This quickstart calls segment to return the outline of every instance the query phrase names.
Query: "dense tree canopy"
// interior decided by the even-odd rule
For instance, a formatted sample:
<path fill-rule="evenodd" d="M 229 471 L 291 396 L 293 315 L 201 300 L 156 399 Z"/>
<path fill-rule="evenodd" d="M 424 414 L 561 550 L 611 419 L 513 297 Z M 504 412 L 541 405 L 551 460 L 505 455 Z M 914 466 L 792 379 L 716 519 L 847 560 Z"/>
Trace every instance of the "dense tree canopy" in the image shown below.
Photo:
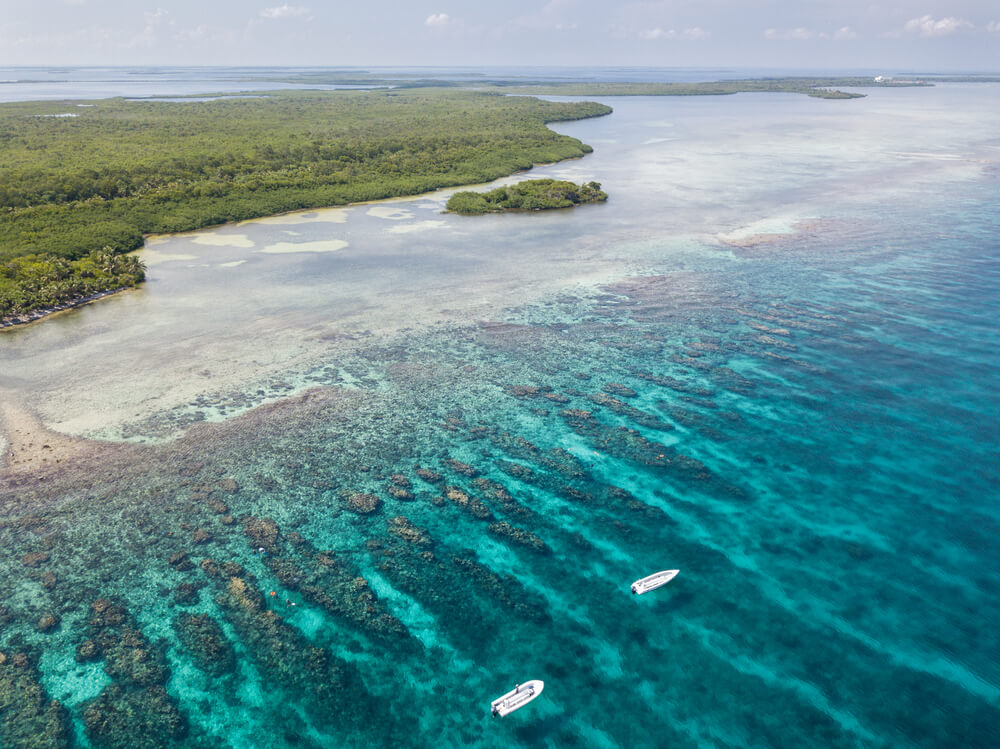
<path fill-rule="evenodd" d="M 353 92 L 345 91 L 281 92 L 258 98 L 229 97 L 207 102 L 142 102 L 113 99 L 87 103 L 37 102 L 0 105 L 0 264 L 27 255 L 79 260 L 96 251 L 125 252 L 141 246 L 144 234 L 181 231 L 288 211 L 422 193 L 441 187 L 489 181 L 541 163 L 581 156 L 592 149 L 573 138 L 555 133 L 545 126 L 548 122 L 609 114 L 610 107 L 590 102 L 554 102 L 469 91 L 409 89 L 404 91 Z M 21 310 L 31 294 L 27 287 L 18 287 Z M 9 299 L 11 279 L 24 277 L 21 269 L 6 276 Z"/>
<path fill-rule="evenodd" d="M 30 255 L 8 260 L 0 265 L 0 319 L 27 313 L 37 309 L 57 307 L 106 291 L 132 286 L 144 280 L 145 269 L 136 256 L 115 254 L 108 248 L 75 260 L 49 255 Z"/>
<path fill-rule="evenodd" d="M 513 185 L 500 187 L 488 192 L 459 191 L 450 197 L 445 210 L 466 215 L 515 211 L 527 211 L 566 208 L 581 204 L 607 201 L 608 196 L 597 182 L 590 182 L 582 185 L 552 179 L 525 180 Z"/>

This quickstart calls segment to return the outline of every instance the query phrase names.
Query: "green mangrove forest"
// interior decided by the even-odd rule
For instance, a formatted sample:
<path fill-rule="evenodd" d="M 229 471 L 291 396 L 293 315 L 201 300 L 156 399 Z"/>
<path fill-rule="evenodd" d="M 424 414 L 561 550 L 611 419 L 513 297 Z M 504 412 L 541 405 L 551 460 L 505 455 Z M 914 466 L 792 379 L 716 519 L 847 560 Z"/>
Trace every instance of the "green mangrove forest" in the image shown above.
<path fill-rule="evenodd" d="M 552 132 L 545 123 L 606 115 L 612 108 L 594 102 L 560 102 L 444 88 L 357 92 L 339 91 L 278 92 L 259 98 L 228 97 L 208 102 L 129 101 L 120 98 L 91 102 L 31 102 L 0 105 L 0 320 L 48 307 L 79 287 L 83 296 L 141 280 L 141 267 L 110 265 L 102 260 L 140 247 L 146 234 L 182 231 L 289 211 L 418 194 L 442 187 L 485 182 L 543 163 L 583 156 L 592 150 L 577 139 Z"/>
<path fill-rule="evenodd" d="M 608 197 L 599 183 L 593 181 L 582 185 L 553 179 L 526 180 L 510 186 L 503 186 L 487 192 L 461 191 L 451 196 L 446 205 L 446 211 L 466 215 L 520 211 L 531 211 L 568 208 L 582 204 L 607 201 Z"/>

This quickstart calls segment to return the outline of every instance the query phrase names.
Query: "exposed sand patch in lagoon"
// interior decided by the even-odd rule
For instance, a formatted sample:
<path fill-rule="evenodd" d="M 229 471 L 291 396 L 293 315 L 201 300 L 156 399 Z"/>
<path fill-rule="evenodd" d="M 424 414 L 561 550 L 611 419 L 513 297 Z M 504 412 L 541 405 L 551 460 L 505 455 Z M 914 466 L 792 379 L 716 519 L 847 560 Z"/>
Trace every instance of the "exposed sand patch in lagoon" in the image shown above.
<path fill-rule="evenodd" d="M 147 242 L 147 246 L 136 251 L 139 257 L 148 268 L 166 263 L 197 260 L 198 256 L 193 254 L 161 252 L 149 249 Z"/>
<path fill-rule="evenodd" d="M 787 251 L 808 247 L 811 239 L 835 232 L 846 239 L 867 228 L 864 222 L 822 218 L 788 218 L 786 219 L 767 219 L 755 222 L 742 229 L 733 232 L 716 234 L 714 238 L 744 257 L 766 252 Z"/>
<path fill-rule="evenodd" d="M 196 424 L 174 438 L 157 444 L 136 444 L 70 436 L 48 429 L 31 410 L 14 402 L 12 394 L 5 391 L 0 396 L 0 511 L 38 510 L 54 501 L 77 501 L 94 490 L 100 494 L 101 487 L 116 486 L 117 492 L 145 484 L 147 474 L 161 473 L 166 476 L 186 476 L 206 462 L 220 463 L 246 442 L 247 434 L 262 436 L 281 431 L 280 423 L 290 419 L 308 419 L 317 410 L 354 410 L 364 395 L 355 390 L 314 386 L 289 396 L 252 407 L 223 422 Z"/>
<path fill-rule="evenodd" d="M 340 224 L 346 222 L 351 209 L 347 207 L 334 207 L 330 208 L 282 214 L 239 222 L 237 226 L 241 227 L 249 225 L 267 225 L 280 226 L 319 223 L 333 223 Z"/>
<path fill-rule="evenodd" d="M 318 253 L 324 253 L 335 252 L 349 246 L 348 241 L 333 239 L 299 243 L 283 242 L 270 245 L 256 252 L 266 254 Z"/>
<path fill-rule="evenodd" d="M 63 469 L 65 464 L 72 463 L 87 454 L 92 444 L 89 440 L 68 436 L 48 429 L 35 414 L 15 402 L 14 397 L 9 395 L 0 395 L 0 423 L 5 441 L 3 457 L 0 463 L 3 467 L 5 476 L 16 481 L 25 479 L 44 480 L 46 473 Z"/>
<path fill-rule="evenodd" d="M 796 217 L 775 217 L 761 219 L 746 226 L 727 233 L 719 233 L 715 236 L 725 244 L 737 247 L 750 247 L 755 245 L 793 236 L 801 231 L 804 220 Z"/>
<path fill-rule="evenodd" d="M 191 241 L 197 244 L 222 247 L 245 248 L 252 248 L 256 244 L 245 234 L 223 234 L 216 232 L 208 232 L 204 233 L 199 233 L 191 237 Z"/>
<path fill-rule="evenodd" d="M 373 205 L 367 212 L 368 215 L 379 218 L 390 220 L 404 220 L 414 218 L 412 211 L 405 208 L 397 207 L 390 205 Z"/>
<path fill-rule="evenodd" d="M 448 222 L 441 220 L 428 220 L 422 221 L 390 227 L 387 231 L 391 233 L 400 234 L 404 234 L 444 228 Z"/>

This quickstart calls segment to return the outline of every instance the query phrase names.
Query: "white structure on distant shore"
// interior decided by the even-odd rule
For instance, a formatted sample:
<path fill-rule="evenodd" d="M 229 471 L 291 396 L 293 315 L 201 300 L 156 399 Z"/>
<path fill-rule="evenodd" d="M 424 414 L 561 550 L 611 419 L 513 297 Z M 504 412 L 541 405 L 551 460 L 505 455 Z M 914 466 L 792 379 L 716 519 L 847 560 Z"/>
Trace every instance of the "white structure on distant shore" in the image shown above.
<path fill-rule="evenodd" d="M 888 82 L 892 79 L 891 78 L 879 75 L 880 76 L 875 76 L 874 81 L 876 83 L 884 83 Z"/>

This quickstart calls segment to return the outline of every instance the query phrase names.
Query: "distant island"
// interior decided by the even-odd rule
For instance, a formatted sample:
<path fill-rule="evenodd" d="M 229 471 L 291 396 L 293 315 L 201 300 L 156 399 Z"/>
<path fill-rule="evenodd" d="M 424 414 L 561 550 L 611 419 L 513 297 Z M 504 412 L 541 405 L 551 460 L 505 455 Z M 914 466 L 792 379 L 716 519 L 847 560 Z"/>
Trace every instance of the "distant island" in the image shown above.
<path fill-rule="evenodd" d="M 822 99 L 849 99 L 864 98 L 864 94 L 839 90 L 843 87 L 866 88 L 890 88 L 931 86 L 922 80 L 877 78 L 871 77 L 781 77 L 697 82 L 578 82 L 494 84 L 493 90 L 526 95 L 623 96 L 707 96 L 730 95 L 741 93 L 794 93 Z"/>
<path fill-rule="evenodd" d="M 513 185 L 500 187 L 488 192 L 460 191 L 451 196 L 446 205 L 446 211 L 466 215 L 478 215 L 490 213 L 560 209 L 588 203 L 605 202 L 609 196 L 602 191 L 599 183 L 592 181 L 583 185 L 552 179 L 537 179 L 523 181 Z"/>
<path fill-rule="evenodd" d="M 934 81 L 995 82 L 996 76 L 942 76 L 929 78 L 872 76 L 793 76 L 687 82 L 623 81 L 614 82 L 507 79 L 434 81 L 425 79 L 385 78 L 370 73 L 363 75 L 317 71 L 274 77 L 275 81 L 290 83 L 373 85 L 390 85 L 400 89 L 425 86 L 474 87 L 478 89 L 523 95 L 608 96 L 693 96 L 730 95 L 740 93 L 795 93 L 823 99 L 852 99 L 865 97 L 862 93 L 841 91 L 840 88 L 888 88 L 932 86 Z"/>

